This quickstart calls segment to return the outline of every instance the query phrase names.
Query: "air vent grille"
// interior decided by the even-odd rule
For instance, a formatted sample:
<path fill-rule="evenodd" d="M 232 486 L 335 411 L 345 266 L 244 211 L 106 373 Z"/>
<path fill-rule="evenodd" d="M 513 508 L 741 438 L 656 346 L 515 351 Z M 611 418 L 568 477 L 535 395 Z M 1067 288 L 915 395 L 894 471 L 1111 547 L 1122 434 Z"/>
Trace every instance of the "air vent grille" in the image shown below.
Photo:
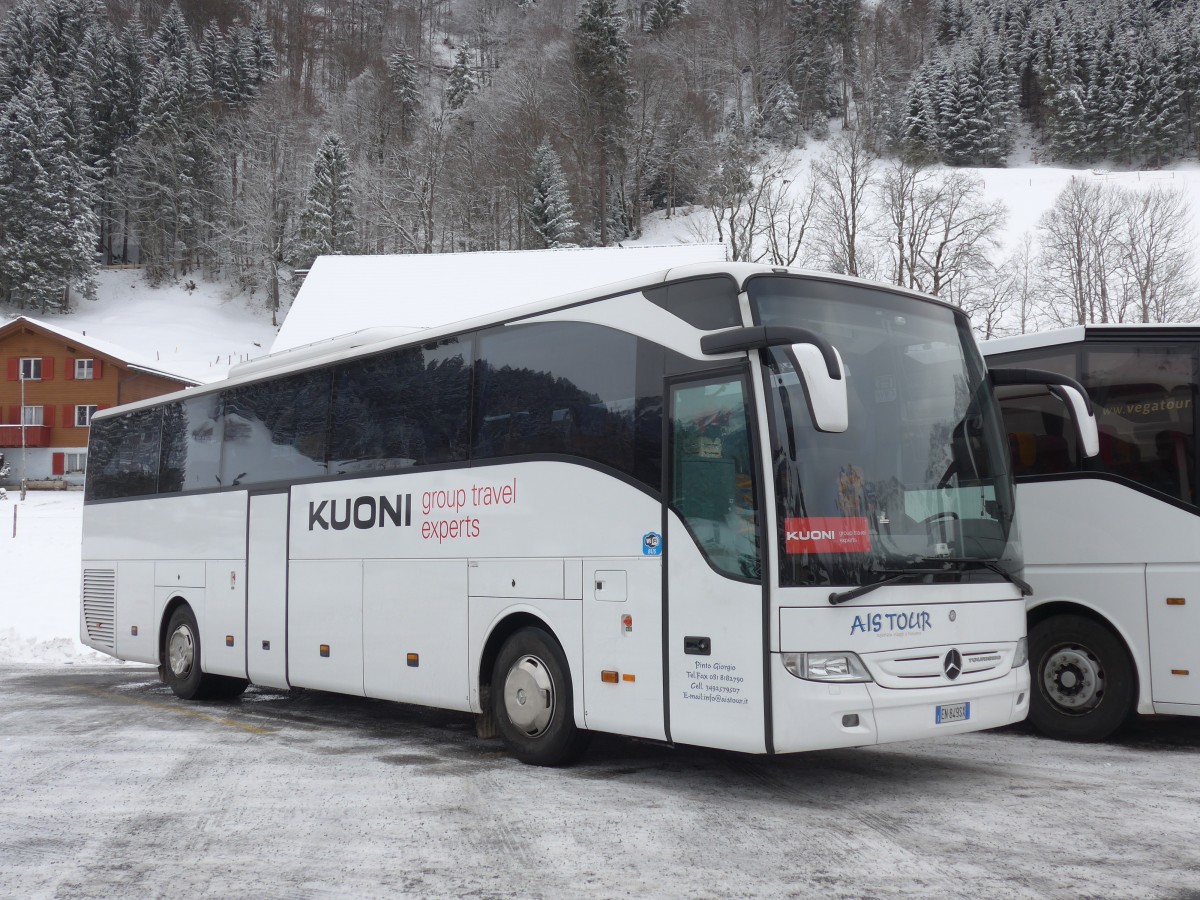
<path fill-rule="evenodd" d="M 111 651 L 115 649 L 115 569 L 84 569 L 82 597 L 84 621 L 88 638 L 94 646 Z"/>

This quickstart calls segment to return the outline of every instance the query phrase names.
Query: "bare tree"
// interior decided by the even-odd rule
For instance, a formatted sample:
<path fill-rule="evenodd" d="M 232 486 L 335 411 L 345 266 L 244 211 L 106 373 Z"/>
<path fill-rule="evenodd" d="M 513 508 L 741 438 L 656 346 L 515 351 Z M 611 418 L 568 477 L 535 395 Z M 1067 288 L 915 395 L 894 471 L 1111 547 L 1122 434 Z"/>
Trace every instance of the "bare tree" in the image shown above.
<path fill-rule="evenodd" d="M 801 188 L 794 180 L 780 177 L 773 180 L 763 194 L 762 202 L 765 224 L 763 237 L 766 243 L 766 256 L 772 265 L 791 266 L 804 259 L 800 253 L 808 254 L 809 248 L 805 241 L 810 234 L 810 227 L 813 223 L 818 199 L 817 182 L 810 177 Z"/>
<path fill-rule="evenodd" d="M 916 282 L 913 286 L 938 296 L 957 279 L 992 270 L 991 254 L 997 245 L 997 237 L 1007 217 L 1007 209 L 1001 200 L 987 204 L 982 195 L 982 180 L 963 172 L 953 171 L 944 176 L 936 186 L 919 192 L 919 205 L 927 210 L 928 235 L 921 235 L 921 245 L 914 250 L 918 265 L 912 273 Z"/>
<path fill-rule="evenodd" d="M 1114 294 L 1115 275 L 1120 263 L 1120 234 L 1124 218 L 1114 191 L 1094 182 L 1077 177 L 1061 192 L 1039 223 L 1041 238 L 1041 267 L 1048 289 L 1044 311 L 1057 324 L 1070 325 L 1121 320 L 1120 289 Z"/>
<path fill-rule="evenodd" d="M 1195 277 L 1195 263 L 1191 253 L 1194 242 L 1190 226 L 1190 211 L 1182 190 L 1155 186 L 1140 193 L 1128 192 L 1123 206 L 1126 218 L 1121 249 L 1124 267 L 1131 285 L 1138 318 L 1142 322 L 1165 322 L 1191 319 L 1197 315 L 1197 287 Z"/>
<path fill-rule="evenodd" d="M 928 231 L 928 227 L 921 219 L 921 212 L 917 208 L 917 195 L 933 177 L 923 165 L 912 163 L 900 158 L 888 165 L 882 175 L 878 189 L 878 199 L 885 227 L 883 241 L 890 260 L 888 279 L 898 286 L 915 287 L 915 233 Z"/>
<path fill-rule="evenodd" d="M 858 131 L 846 131 L 831 143 L 827 152 L 813 163 L 813 174 L 818 185 L 817 218 L 824 247 L 825 264 L 834 271 L 854 276 L 862 275 L 862 250 L 871 224 L 870 215 L 869 192 L 875 178 L 875 160 L 863 135 Z"/>

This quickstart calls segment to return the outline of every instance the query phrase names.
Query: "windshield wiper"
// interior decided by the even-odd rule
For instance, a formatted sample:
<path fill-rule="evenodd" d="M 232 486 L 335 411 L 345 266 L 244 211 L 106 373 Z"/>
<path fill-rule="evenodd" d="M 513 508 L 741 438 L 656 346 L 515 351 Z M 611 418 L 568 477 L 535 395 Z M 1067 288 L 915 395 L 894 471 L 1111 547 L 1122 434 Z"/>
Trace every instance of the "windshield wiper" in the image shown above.
<path fill-rule="evenodd" d="M 938 562 L 965 567 L 976 567 L 985 568 L 996 573 L 1019 588 L 1023 596 L 1029 596 L 1033 594 L 1033 588 L 1024 580 L 1001 567 L 998 560 L 977 558 L 949 557 L 925 557 L 915 561 L 925 564 Z"/>
<path fill-rule="evenodd" d="M 867 594 L 881 587 L 909 580 L 915 577 L 920 578 L 928 576 L 945 574 L 950 568 L 945 567 L 934 569 L 915 568 L 898 570 L 871 570 L 873 574 L 888 574 L 892 576 L 880 581 L 841 592 L 834 592 L 829 595 L 828 602 L 832 605 L 837 605 Z"/>
<path fill-rule="evenodd" d="M 875 574 L 887 574 L 891 576 L 880 581 L 841 592 L 830 593 L 828 600 L 831 605 L 837 605 L 862 596 L 881 587 L 902 582 L 912 578 L 946 574 L 954 571 L 956 567 L 976 567 L 985 568 L 996 573 L 1019 588 L 1025 597 L 1033 593 L 1032 587 L 1025 581 L 1002 568 L 996 560 L 954 557 L 919 557 L 912 561 L 925 565 L 938 564 L 939 568 L 882 569 L 871 570 Z"/>

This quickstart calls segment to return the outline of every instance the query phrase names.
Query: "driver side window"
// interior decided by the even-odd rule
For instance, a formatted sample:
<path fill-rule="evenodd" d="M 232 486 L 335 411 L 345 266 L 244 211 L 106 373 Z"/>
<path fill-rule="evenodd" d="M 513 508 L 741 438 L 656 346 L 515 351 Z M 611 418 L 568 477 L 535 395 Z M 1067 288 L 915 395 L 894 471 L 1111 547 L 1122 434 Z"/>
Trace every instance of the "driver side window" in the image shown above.
<path fill-rule="evenodd" d="M 758 579 L 760 575 L 757 529 L 757 497 L 743 377 L 677 385 L 672 390 L 671 505 L 684 521 L 712 565 L 720 571 L 738 577 Z"/>

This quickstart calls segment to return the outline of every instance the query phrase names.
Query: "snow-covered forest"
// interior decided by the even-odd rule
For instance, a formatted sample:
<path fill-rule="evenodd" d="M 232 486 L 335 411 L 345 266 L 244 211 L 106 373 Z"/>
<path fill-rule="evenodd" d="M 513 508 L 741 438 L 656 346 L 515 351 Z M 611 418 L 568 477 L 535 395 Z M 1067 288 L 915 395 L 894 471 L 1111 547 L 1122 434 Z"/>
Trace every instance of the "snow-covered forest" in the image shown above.
<path fill-rule="evenodd" d="M 697 238 L 725 242 L 730 258 L 807 266 L 869 277 L 931 292 L 971 309 L 981 333 L 1090 321 L 1170 321 L 1198 317 L 1191 208 L 1179 188 L 1130 189 L 1072 180 L 1030 234 L 1003 247 L 1006 204 L 986 198 L 972 166 L 1004 166 L 1022 143 L 1036 162 L 1135 169 L 1195 160 L 1200 132 L 1200 0 L 398 0 L 23 0 L 0 5 L 0 298 L 11 308 L 62 311 L 90 290 L 99 264 L 140 263 L 151 283 L 196 274 L 228 282 L 276 310 L 287 298 L 288 273 L 323 253 L 427 253 L 611 244 L 640 237 L 648 217 L 688 212 Z"/>

